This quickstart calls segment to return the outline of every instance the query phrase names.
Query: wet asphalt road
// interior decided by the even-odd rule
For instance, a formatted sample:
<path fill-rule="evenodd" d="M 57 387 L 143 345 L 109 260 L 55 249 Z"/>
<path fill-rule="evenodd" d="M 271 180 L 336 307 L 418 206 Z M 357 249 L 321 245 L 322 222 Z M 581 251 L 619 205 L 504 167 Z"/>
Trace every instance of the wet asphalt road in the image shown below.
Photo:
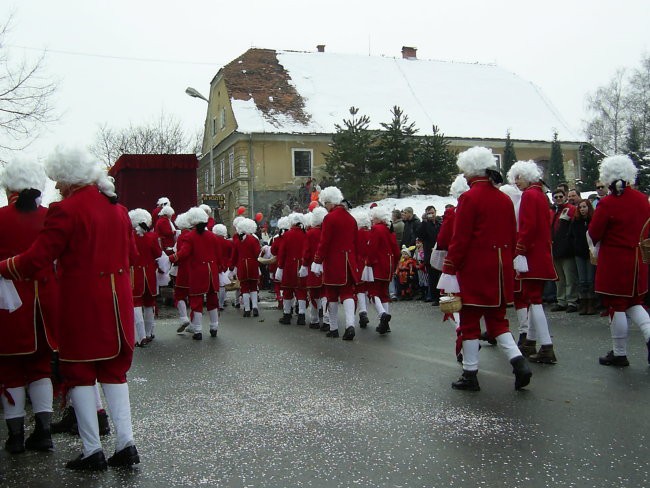
<path fill-rule="evenodd" d="M 515 392 L 509 363 L 496 347 L 486 346 L 481 350 L 480 392 L 458 392 L 449 387 L 461 371 L 452 351 L 455 335 L 450 325 L 442 324 L 439 310 L 423 302 L 400 302 L 393 306 L 392 334 L 378 336 L 372 323 L 351 342 L 325 338 L 324 333 L 299 326 L 278 324 L 279 312 L 266 302 L 259 318 L 244 319 L 232 306 L 223 312 L 218 339 L 210 339 L 205 321 L 203 342 L 175 334 L 178 323 L 173 310 L 162 308 L 154 342 L 147 349 L 137 349 L 129 378 L 135 436 L 143 462 L 134 470 L 84 474 L 67 471 L 63 464 L 79 453 L 80 439 L 67 435 L 56 435 L 54 453 L 0 454 L 3 487 L 133 487 L 182 486 L 263 487 L 519 487 L 650 487 L 650 369 L 640 331 L 631 329 L 628 369 L 601 367 L 596 358 L 611 348 L 606 318 L 562 313 L 548 313 L 556 346 L 557 366 L 532 365 L 534 376 L 526 391 Z M 113 452 L 113 437 L 102 439 L 107 455 Z M 0 435 L 4 441 L 7 431 L 2 425 Z M 515 331 L 513 310 L 508 311 Z"/>

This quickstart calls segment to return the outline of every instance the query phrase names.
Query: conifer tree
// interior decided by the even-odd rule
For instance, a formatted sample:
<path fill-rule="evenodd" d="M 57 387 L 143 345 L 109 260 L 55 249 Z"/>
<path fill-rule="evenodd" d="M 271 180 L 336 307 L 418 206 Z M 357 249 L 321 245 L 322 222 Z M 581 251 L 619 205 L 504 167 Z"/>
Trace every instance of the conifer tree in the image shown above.
<path fill-rule="evenodd" d="M 426 194 L 446 195 L 450 185 L 457 170 L 455 163 L 456 159 L 456 152 L 449 148 L 450 141 L 446 139 L 443 133 L 439 131 L 438 127 L 433 125 L 433 135 L 424 137 L 420 140 L 416 149 L 415 156 L 417 172 L 417 178 L 421 183 L 420 192 Z"/>
<path fill-rule="evenodd" d="M 372 167 L 373 157 L 373 134 L 369 129 L 370 119 L 367 115 L 358 116 L 358 109 L 352 106 L 349 110 L 352 118 L 343 120 L 343 125 L 335 124 L 336 132 L 333 136 L 330 145 L 331 151 L 325 154 L 325 170 L 331 177 L 335 185 L 339 187 L 346 198 L 356 204 L 363 203 L 374 191 L 376 187 L 376 178 Z"/>
<path fill-rule="evenodd" d="M 638 188 L 641 191 L 647 193 L 650 189 L 650 162 L 648 159 L 648 154 L 642 149 L 642 140 L 639 125 L 633 122 L 628 128 L 628 130 L 625 143 L 627 155 L 631 158 L 635 165 L 639 170 L 637 178 Z"/>
<path fill-rule="evenodd" d="M 502 166 L 501 171 L 504 178 L 505 179 L 508 171 L 511 167 L 517 160 L 516 153 L 515 154 L 514 144 L 511 139 L 510 135 L 510 131 L 508 131 L 507 134 L 503 156 Z"/>
<path fill-rule="evenodd" d="M 397 198 L 401 198 L 404 191 L 408 188 L 408 184 L 415 180 L 416 174 L 416 168 L 414 159 L 415 148 L 417 144 L 414 137 L 418 130 L 414 127 L 414 123 L 409 123 L 408 118 L 398 106 L 394 106 L 391 111 L 393 118 L 390 123 L 380 123 L 384 130 L 379 134 L 377 144 L 379 168 L 379 173 L 382 183 L 394 187 Z"/>
<path fill-rule="evenodd" d="M 554 132 L 553 141 L 551 147 L 551 151 L 548 170 L 548 184 L 551 189 L 556 188 L 558 184 L 565 181 L 565 176 L 563 162 L 563 156 L 560 143 L 558 139 L 558 133 Z"/>
<path fill-rule="evenodd" d="M 581 189 L 584 191 L 592 190 L 595 188 L 595 184 L 599 177 L 599 163 L 601 156 L 599 152 L 595 150 L 591 144 L 582 144 L 579 149 L 580 153 L 581 171 Z"/>

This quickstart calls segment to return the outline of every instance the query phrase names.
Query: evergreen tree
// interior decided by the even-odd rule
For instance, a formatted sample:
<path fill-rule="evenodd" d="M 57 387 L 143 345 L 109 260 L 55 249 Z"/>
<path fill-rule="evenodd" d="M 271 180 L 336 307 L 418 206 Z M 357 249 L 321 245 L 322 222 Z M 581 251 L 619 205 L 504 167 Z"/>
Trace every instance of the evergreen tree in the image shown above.
<path fill-rule="evenodd" d="M 647 193 L 650 189 L 650 161 L 646 152 L 643 147 L 641 132 L 639 125 L 637 123 L 633 123 L 629 126 L 625 143 L 627 155 L 631 158 L 635 165 L 640 170 L 637 177 L 638 189 L 641 191 Z"/>
<path fill-rule="evenodd" d="M 339 187 L 347 199 L 357 204 L 363 203 L 376 189 L 376 179 L 371 167 L 373 159 L 373 133 L 367 129 L 371 121 L 368 116 L 357 116 L 358 108 L 350 107 L 351 118 L 343 121 L 343 126 L 335 124 L 336 132 L 333 136 L 330 145 L 331 151 L 325 154 L 325 170 L 331 177 L 335 185 Z"/>
<path fill-rule="evenodd" d="M 507 134 L 503 156 L 501 171 L 505 181 L 508 172 L 511 167 L 517 160 L 513 142 L 510 137 L 510 133 L 508 130 Z"/>
<path fill-rule="evenodd" d="M 415 180 L 416 174 L 416 168 L 414 158 L 416 143 L 414 136 L 418 130 L 414 127 L 414 123 L 408 123 L 408 118 L 399 107 L 395 106 L 391 111 L 393 118 L 390 123 L 380 123 L 384 130 L 379 134 L 377 144 L 379 168 L 378 174 L 384 184 L 394 187 L 397 198 L 401 198 L 409 183 Z"/>
<path fill-rule="evenodd" d="M 417 178 L 422 184 L 419 190 L 425 194 L 447 195 L 449 187 L 457 170 L 455 163 L 456 159 L 456 152 L 449 149 L 450 141 L 446 139 L 443 133 L 439 131 L 438 127 L 433 125 L 433 134 L 422 138 L 416 148 L 415 157 L 417 172 Z"/>
<path fill-rule="evenodd" d="M 592 190 L 595 188 L 595 184 L 599 177 L 599 163 L 602 155 L 597 151 L 594 148 L 591 144 L 582 144 L 579 149 L 580 153 L 579 157 L 581 164 L 581 189 L 584 191 Z"/>
<path fill-rule="evenodd" d="M 560 143 L 558 139 L 558 133 L 555 131 L 552 144 L 548 170 L 548 184 L 551 189 L 556 188 L 558 184 L 565 181 L 565 176 L 563 162 L 563 156 Z"/>

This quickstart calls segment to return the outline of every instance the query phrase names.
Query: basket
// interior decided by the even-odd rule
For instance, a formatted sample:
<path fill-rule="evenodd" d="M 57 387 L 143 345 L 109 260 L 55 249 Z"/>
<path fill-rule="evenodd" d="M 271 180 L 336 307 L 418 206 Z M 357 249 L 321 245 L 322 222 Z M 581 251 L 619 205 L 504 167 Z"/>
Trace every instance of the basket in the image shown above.
<path fill-rule="evenodd" d="M 452 294 L 448 294 L 448 295 L 440 297 L 439 304 L 440 310 L 445 314 L 450 314 L 458 312 L 461 310 L 462 306 L 461 298 Z"/>
<path fill-rule="evenodd" d="M 649 218 L 644 225 L 641 232 L 639 246 L 641 251 L 643 263 L 646 264 L 650 264 L 650 238 L 643 239 L 646 229 L 650 222 Z"/>
<path fill-rule="evenodd" d="M 277 258 L 276 256 L 272 256 L 271 258 L 258 257 L 257 259 L 260 264 L 267 265 L 273 264 L 277 262 Z"/>
<path fill-rule="evenodd" d="M 240 288 L 240 281 L 237 279 L 235 279 L 228 284 L 224 286 L 224 289 L 227 291 L 232 291 L 239 290 Z"/>

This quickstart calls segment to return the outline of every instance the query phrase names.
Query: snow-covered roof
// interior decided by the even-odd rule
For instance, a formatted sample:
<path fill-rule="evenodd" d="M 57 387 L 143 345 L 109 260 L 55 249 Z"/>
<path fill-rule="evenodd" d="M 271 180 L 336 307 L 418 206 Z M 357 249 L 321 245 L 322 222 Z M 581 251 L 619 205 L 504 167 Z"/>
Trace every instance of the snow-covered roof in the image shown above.
<path fill-rule="evenodd" d="M 495 65 L 324 53 L 292 52 L 263 49 L 251 49 L 222 69 L 239 131 L 245 133 L 335 133 L 335 125 L 350 117 L 349 109 L 353 106 L 359 108 L 359 115 L 369 115 L 372 129 L 381 129 L 380 122 L 389 123 L 392 118 L 390 111 L 395 106 L 400 107 L 419 131 L 420 135 L 431 134 L 434 123 L 449 138 L 504 139 L 508 130 L 514 140 L 551 141 L 555 130 L 563 141 L 580 141 L 538 87 L 514 74 Z"/>

